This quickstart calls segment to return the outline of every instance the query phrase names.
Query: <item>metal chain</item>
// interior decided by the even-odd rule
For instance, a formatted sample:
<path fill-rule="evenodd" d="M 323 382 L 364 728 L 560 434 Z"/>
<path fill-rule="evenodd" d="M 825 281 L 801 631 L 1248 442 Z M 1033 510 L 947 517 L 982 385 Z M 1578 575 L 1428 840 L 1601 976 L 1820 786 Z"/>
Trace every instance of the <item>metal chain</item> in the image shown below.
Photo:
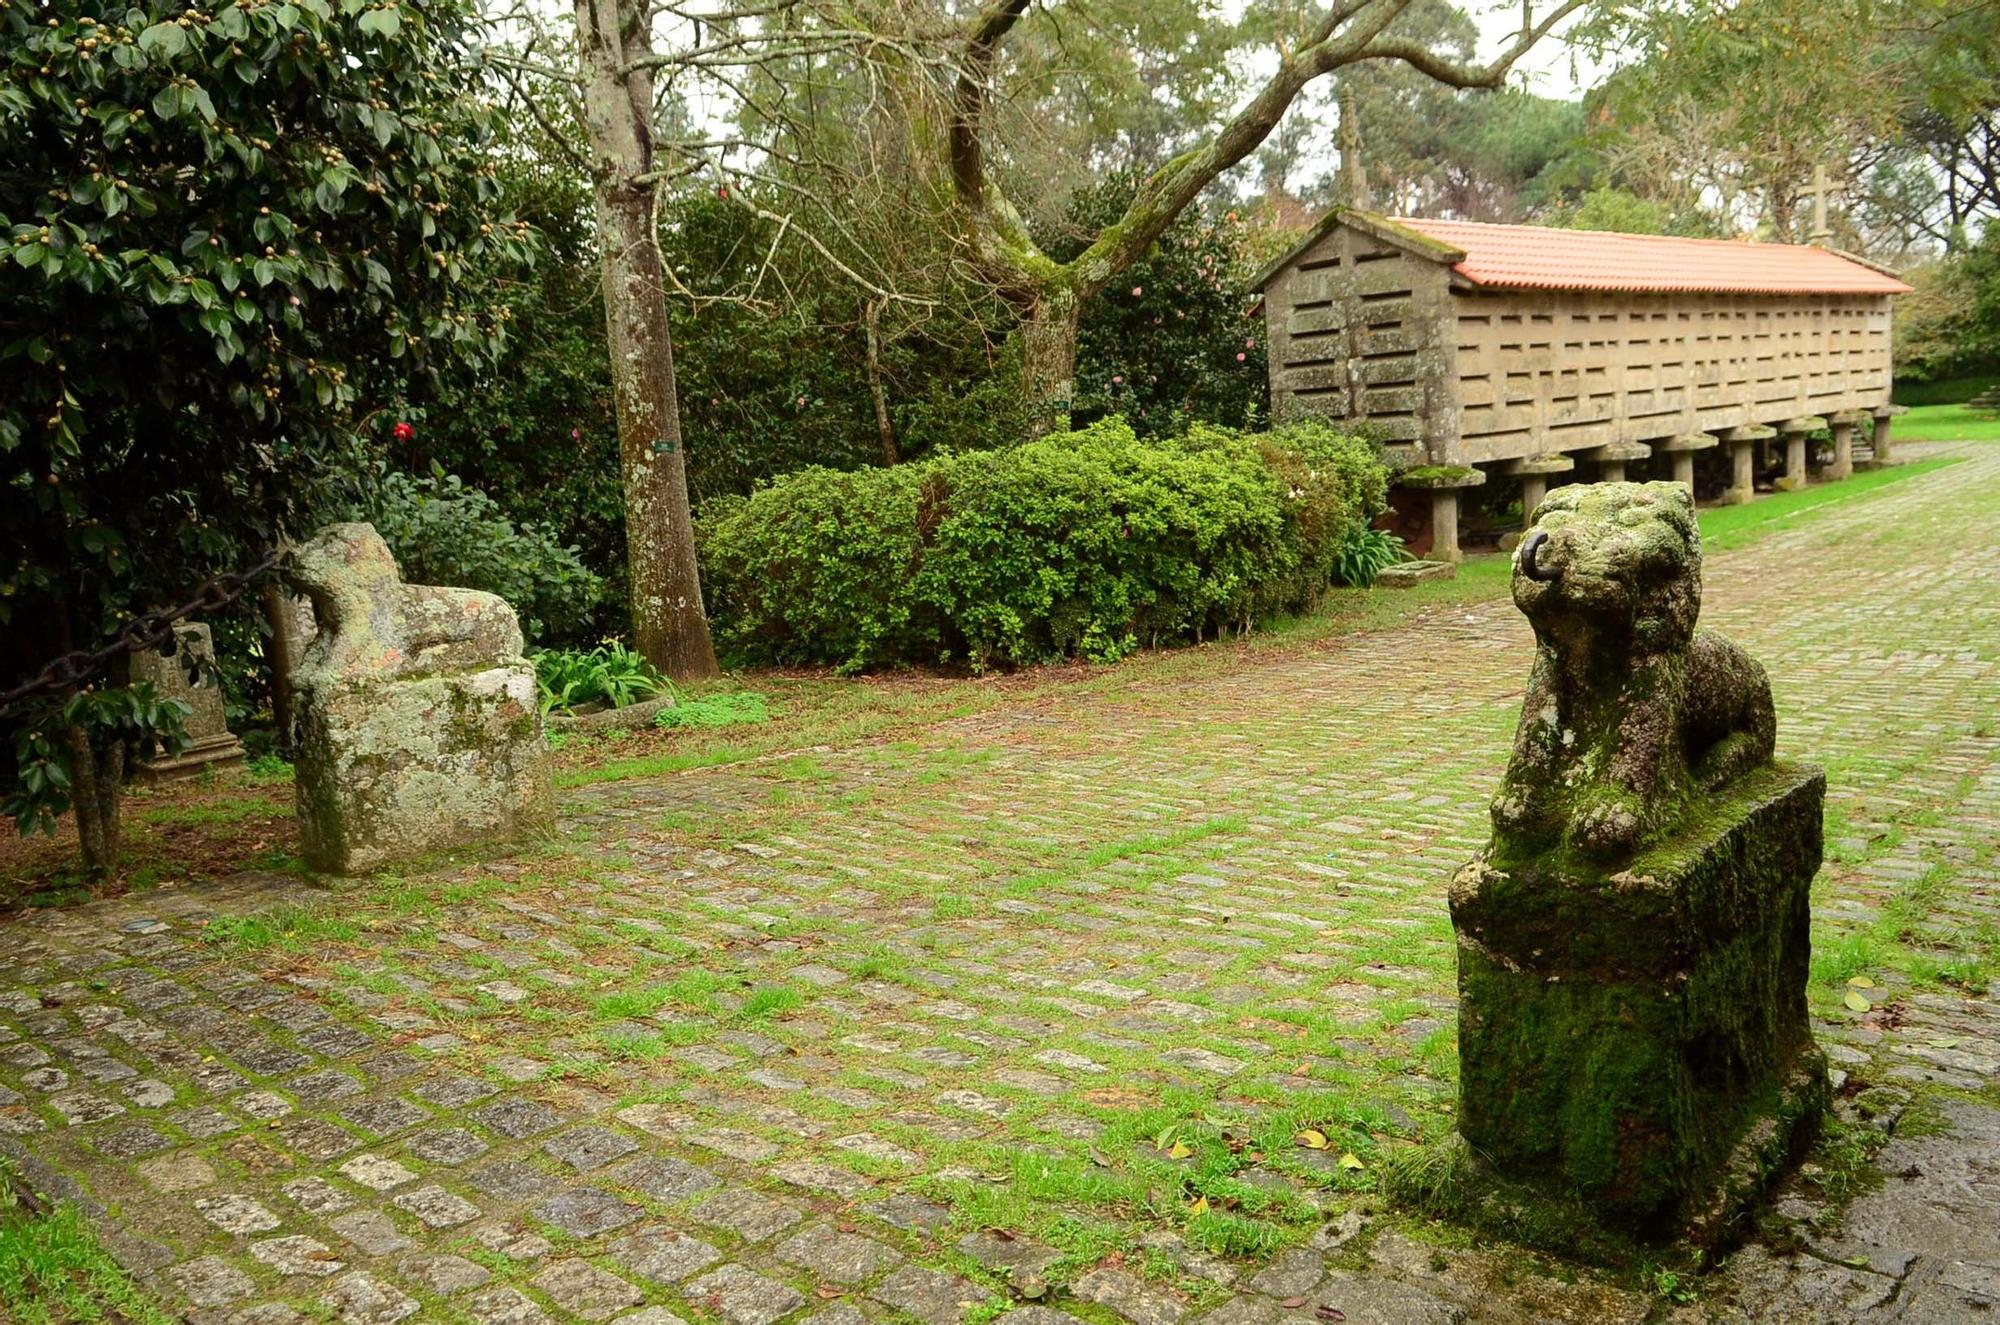
<path fill-rule="evenodd" d="M 159 647 L 172 637 L 175 622 L 197 612 L 213 611 L 233 602 L 249 588 L 252 582 L 273 568 L 282 556 L 282 549 L 273 549 L 244 569 L 215 576 L 198 587 L 193 598 L 177 608 L 157 610 L 134 617 L 111 642 L 95 650 L 76 651 L 53 659 L 33 678 L 8 691 L 0 692 L 0 714 L 21 700 L 39 692 L 77 685 L 102 671 L 119 656 L 144 649 Z"/>

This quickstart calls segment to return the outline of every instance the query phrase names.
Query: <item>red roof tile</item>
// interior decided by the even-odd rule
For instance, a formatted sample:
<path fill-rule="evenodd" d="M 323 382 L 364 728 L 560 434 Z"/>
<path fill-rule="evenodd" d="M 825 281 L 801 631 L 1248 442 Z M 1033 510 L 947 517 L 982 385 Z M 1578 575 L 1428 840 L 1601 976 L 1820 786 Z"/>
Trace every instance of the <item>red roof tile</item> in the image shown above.
<path fill-rule="evenodd" d="M 1911 288 L 1890 275 L 1828 250 L 1806 246 L 1629 234 L 1446 220 L 1397 218 L 1394 223 L 1466 253 L 1453 269 L 1475 284 L 1515 288 L 1799 294 L 1900 294 Z"/>

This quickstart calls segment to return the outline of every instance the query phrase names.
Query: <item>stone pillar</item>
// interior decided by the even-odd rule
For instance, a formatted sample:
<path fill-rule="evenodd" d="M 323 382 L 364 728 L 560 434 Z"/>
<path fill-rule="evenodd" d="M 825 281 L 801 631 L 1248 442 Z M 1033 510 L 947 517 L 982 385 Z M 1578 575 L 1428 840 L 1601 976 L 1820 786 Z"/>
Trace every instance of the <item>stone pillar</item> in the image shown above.
<path fill-rule="evenodd" d="M 211 629 L 206 624 L 184 621 L 175 626 L 176 653 L 168 657 L 147 649 L 131 655 L 130 673 L 133 683 L 149 683 L 162 699 L 178 700 L 189 709 L 182 728 L 188 744 L 178 754 L 158 754 L 140 762 L 138 772 L 142 778 L 161 780 L 193 775 L 209 767 L 226 767 L 242 762 L 246 751 L 236 736 L 228 729 L 222 693 L 217 680 Z"/>
<path fill-rule="evenodd" d="M 1626 477 L 1626 466 L 1624 460 L 1609 459 L 1599 462 L 1599 482 L 1624 482 Z"/>
<path fill-rule="evenodd" d="M 1451 488 L 1440 488 L 1432 491 L 1432 546 L 1427 558 L 1435 561 L 1456 562 L 1462 559 L 1458 536 L 1458 490 Z"/>
<path fill-rule="evenodd" d="M 1871 442 L 1871 466 L 1885 466 L 1893 463 L 1891 429 L 1894 417 L 1908 411 L 1906 407 L 1890 403 L 1876 407 L 1871 411 L 1873 424 Z"/>
<path fill-rule="evenodd" d="M 1755 453 L 1758 443 L 1753 438 L 1730 439 L 1732 466 L 1732 481 L 1722 500 L 1727 505 L 1747 504 L 1754 500 Z"/>
<path fill-rule="evenodd" d="M 1672 455 L 1673 481 L 1688 488 L 1691 494 L 1694 489 L 1694 454 L 1690 451 L 1674 451 Z"/>
<path fill-rule="evenodd" d="M 1524 524 L 1532 523 L 1535 508 L 1540 505 L 1547 493 L 1547 475 L 1540 473 L 1523 473 L 1520 478 L 1521 488 L 1521 499 Z"/>
<path fill-rule="evenodd" d="M 1834 452 L 1834 458 L 1825 475 L 1832 480 L 1844 479 L 1852 475 L 1853 469 L 1852 444 L 1856 423 L 1852 416 L 1843 415 L 1830 420 L 1830 429 Z"/>
<path fill-rule="evenodd" d="M 1784 421 L 1778 428 L 1783 438 L 1785 449 L 1785 472 L 1773 485 L 1780 490 L 1791 491 L 1802 489 L 1808 485 L 1808 434 L 1827 427 L 1827 420 L 1814 416 L 1801 416 Z"/>

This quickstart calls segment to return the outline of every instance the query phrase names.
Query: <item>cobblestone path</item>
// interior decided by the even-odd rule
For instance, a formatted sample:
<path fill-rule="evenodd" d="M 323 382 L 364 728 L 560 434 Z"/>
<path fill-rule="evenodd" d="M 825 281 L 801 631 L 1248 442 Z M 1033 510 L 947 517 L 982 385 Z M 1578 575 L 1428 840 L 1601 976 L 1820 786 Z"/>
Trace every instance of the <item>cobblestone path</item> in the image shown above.
<path fill-rule="evenodd" d="M 1741 639 L 1772 671 L 1785 750 L 1828 766 L 1830 860 L 1818 886 L 1814 1010 L 1856 1117 L 1904 1125 L 1884 1155 L 1897 1168 L 1842 1221 L 1830 1213 L 1827 1173 L 1807 1173 L 1783 1198 L 1790 1246 L 1750 1248 L 1690 1307 L 1514 1251 L 1477 1249 L 1379 1210 L 1371 1187 L 1388 1154 L 1449 1128 L 1454 1060 L 1451 945 L 1442 881 L 1480 842 L 1529 660 L 1526 625 L 1504 601 L 1432 614 L 1390 631 L 1097 680 L 893 743 L 826 750 L 569 793 L 565 844 L 548 852 L 328 893 L 260 876 L 33 916 L 9 928 L 0 964 L 0 1139 L 29 1177 L 94 1209 L 117 1253 L 197 1322 L 557 1321 L 980 1325 L 1006 1310 L 1014 1325 L 1699 1319 L 1979 1319 L 2000 1306 L 1998 1024 L 1990 977 L 2000 906 L 2000 448 L 1989 447 L 1711 558 L 1704 621 Z"/>

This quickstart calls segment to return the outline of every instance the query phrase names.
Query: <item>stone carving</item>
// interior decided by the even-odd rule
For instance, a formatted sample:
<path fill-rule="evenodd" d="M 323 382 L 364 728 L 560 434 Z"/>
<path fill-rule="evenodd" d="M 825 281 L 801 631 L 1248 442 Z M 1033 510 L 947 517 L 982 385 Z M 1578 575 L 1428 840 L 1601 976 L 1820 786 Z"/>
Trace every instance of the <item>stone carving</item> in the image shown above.
<path fill-rule="evenodd" d="M 291 675 L 296 696 L 298 802 L 306 859 L 317 870 L 347 874 L 448 847 L 548 833 L 553 823 L 553 796 L 532 668 L 522 655 L 523 640 L 514 611 L 495 595 L 476 591 L 403 584 L 388 546 L 369 524 L 352 523 L 331 525 L 290 555 L 283 570 L 288 585 L 310 603 L 316 632 Z"/>
<path fill-rule="evenodd" d="M 1575 1252 L 1599 1238 L 1712 1242 L 1722 1239 L 1826 1103 L 1826 1070 L 1807 1023 L 1809 886 L 1821 858 L 1824 779 L 1818 770 L 1773 761 L 1774 709 L 1764 671 L 1734 644 L 1698 630 L 1701 549 L 1689 497 L 1680 485 L 1619 483 L 1568 487 L 1546 499 L 1516 556 L 1513 592 L 1539 640 L 1534 667 L 1487 849 L 1453 878 L 1449 898 L 1459 957 L 1459 1135 L 1406 1165 L 1392 1184 L 1413 1200 Z"/>
<path fill-rule="evenodd" d="M 131 655 L 131 680 L 152 684 L 160 698 L 177 700 L 188 707 L 183 729 L 188 745 L 176 755 L 156 755 L 139 763 L 140 776 L 159 780 L 192 775 L 210 767 L 226 767 L 243 761 L 246 751 L 228 727 L 222 692 L 216 677 L 214 647 L 209 625 L 184 620 L 175 626 L 176 653 L 167 656 L 147 649 Z"/>
<path fill-rule="evenodd" d="M 1517 553 L 1513 597 L 1534 628 L 1538 645 L 1513 754 L 1492 814 L 1496 832 L 1512 835 L 1526 848 L 1569 846 L 1604 860 L 1628 855 L 1648 833 L 1677 816 L 1697 791 L 1713 791 L 1772 757 L 1776 720 L 1764 669 L 1731 641 L 1696 626 L 1701 594 L 1701 554 L 1691 495 L 1680 485 L 1616 483 L 1565 486 L 1543 501 Z"/>

